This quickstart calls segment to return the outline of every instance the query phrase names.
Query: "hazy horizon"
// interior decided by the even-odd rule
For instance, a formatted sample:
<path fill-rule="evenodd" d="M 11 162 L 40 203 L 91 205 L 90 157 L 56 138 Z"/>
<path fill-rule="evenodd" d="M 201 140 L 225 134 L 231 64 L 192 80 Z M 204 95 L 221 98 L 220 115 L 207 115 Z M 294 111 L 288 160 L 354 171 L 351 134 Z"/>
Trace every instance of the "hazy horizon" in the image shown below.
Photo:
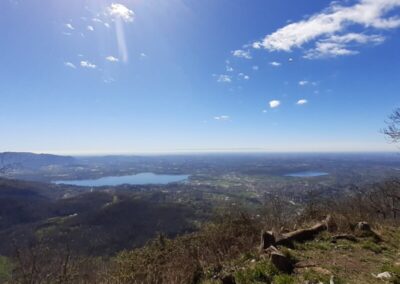
<path fill-rule="evenodd" d="M 63 152 L 41 151 L 2 151 L 1 153 L 22 153 L 45 154 L 83 157 L 88 156 L 98 157 L 105 156 L 132 156 L 136 155 L 145 156 L 175 156 L 188 155 L 186 156 L 195 155 L 223 155 L 228 154 L 237 155 L 255 155 L 259 154 L 272 155 L 325 155 L 334 154 L 341 155 L 352 154 L 359 155 L 363 154 L 368 155 L 377 155 L 382 154 L 399 155 L 399 151 L 327 151 L 263 151 L 259 149 L 255 150 L 247 150 L 239 149 L 235 150 L 231 149 L 219 150 L 213 149 L 215 150 L 198 150 L 154 151 L 130 152 Z"/>

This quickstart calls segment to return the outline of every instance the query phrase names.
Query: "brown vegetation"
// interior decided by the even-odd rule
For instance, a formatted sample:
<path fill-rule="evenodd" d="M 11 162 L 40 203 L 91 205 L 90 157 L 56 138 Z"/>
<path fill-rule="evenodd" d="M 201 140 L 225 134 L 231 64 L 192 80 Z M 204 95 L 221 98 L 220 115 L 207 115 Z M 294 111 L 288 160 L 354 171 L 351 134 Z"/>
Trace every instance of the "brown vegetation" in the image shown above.
<path fill-rule="evenodd" d="M 232 212 L 220 215 L 211 222 L 204 224 L 198 232 L 193 233 L 170 239 L 161 234 L 142 248 L 120 252 L 114 257 L 103 259 L 77 256 L 70 252 L 68 246 L 55 250 L 39 244 L 16 248 L 14 258 L 13 283 L 235 283 L 256 283 L 252 279 L 256 279 L 260 283 L 303 283 L 308 279 L 326 279 L 336 277 L 335 283 L 341 283 L 339 279 L 352 279 L 353 283 L 361 283 L 361 279 L 367 283 L 374 283 L 371 273 L 380 273 L 385 264 L 392 275 L 396 276 L 395 262 L 400 240 L 400 232 L 396 229 L 399 223 L 398 211 L 399 207 L 400 185 L 399 181 L 389 181 L 383 184 L 374 185 L 366 189 L 353 188 L 350 194 L 342 198 L 327 199 L 311 194 L 305 205 L 295 207 L 286 201 L 275 198 L 266 201 L 265 212 L 274 212 L 270 215 L 243 213 L 235 207 Z M 264 249 L 276 245 L 276 250 L 269 252 L 269 257 L 264 257 Z M 353 275 L 350 269 L 361 269 L 361 275 Z M 260 254 L 260 235 L 262 231 L 261 250 Z M 329 212 L 333 218 L 325 219 Z M 307 265 L 304 261 L 315 262 Z M 294 267 L 294 274 L 289 274 Z M 349 258 L 354 253 L 354 259 Z"/>

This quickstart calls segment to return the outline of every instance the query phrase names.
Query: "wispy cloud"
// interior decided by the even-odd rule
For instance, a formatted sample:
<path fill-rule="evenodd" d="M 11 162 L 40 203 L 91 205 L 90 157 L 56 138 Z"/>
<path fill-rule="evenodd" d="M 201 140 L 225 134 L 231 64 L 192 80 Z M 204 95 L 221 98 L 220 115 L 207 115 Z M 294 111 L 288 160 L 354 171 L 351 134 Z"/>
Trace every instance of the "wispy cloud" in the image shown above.
<path fill-rule="evenodd" d="M 240 78 L 245 80 L 249 80 L 250 78 L 251 77 L 243 73 L 239 73 L 238 76 Z"/>
<path fill-rule="evenodd" d="M 269 103 L 270 108 L 276 108 L 280 106 L 281 102 L 278 100 L 271 100 Z"/>
<path fill-rule="evenodd" d="M 310 82 L 306 80 L 302 80 L 297 83 L 301 86 L 303 86 L 308 85 Z"/>
<path fill-rule="evenodd" d="M 71 68 L 76 69 L 76 67 L 73 63 L 69 62 L 64 62 L 64 65 L 67 67 Z"/>
<path fill-rule="evenodd" d="M 235 50 L 231 52 L 233 56 L 240 58 L 251 59 L 252 57 L 249 51 L 238 49 L 239 50 Z"/>
<path fill-rule="evenodd" d="M 147 57 L 147 55 L 146 54 L 142 52 L 141 54 L 140 52 L 140 57 L 143 58 Z"/>
<path fill-rule="evenodd" d="M 226 66 L 225 67 L 227 72 L 233 72 L 234 70 L 234 69 L 231 65 L 230 60 L 226 60 L 225 62 Z"/>
<path fill-rule="evenodd" d="M 68 23 L 64 25 L 66 26 L 65 27 L 71 30 L 75 30 L 75 28 L 71 25 L 73 24 Z"/>
<path fill-rule="evenodd" d="M 230 116 L 226 115 L 222 115 L 218 116 L 215 116 L 214 119 L 220 121 L 225 121 L 230 120 Z"/>
<path fill-rule="evenodd" d="M 88 25 L 87 28 L 87 30 L 92 31 L 94 31 L 94 27 L 90 25 Z"/>
<path fill-rule="evenodd" d="M 302 99 L 298 100 L 296 104 L 299 105 L 303 105 L 308 103 L 309 102 L 305 99 Z"/>
<path fill-rule="evenodd" d="M 307 51 L 304 57 L 308 59 L 314 59 L 328 57 L 334 57 L 344 55 L 353 55 L 359 53 L 357 50 L 351 49 L 350 45 L 357 44 L 373 43 L 378 44 L 384 42 L 385 38 L 379 35 L 369 35 L 354 33 L 350 33 L 348 34 L 339 36 L 333 35 L 317 42 L 315 47 Z"/>
<path fill-rule="evenodd" d="M 96 65 L 91 63 L 88 61 L 81 61 L 80 64 L 80 66 L 84 68 L 93 69 L 97 68 L 97 66 Z"/>
<path fill-rule="evenodd" d="M 252 68 L 254 71 L 258 71 L 259 70 L 259 66 L 255 65 L 253 66 L 252 67 Z"/>
<path fill-rule="evenodd" d="M 221 75 L 215 75 L 213 76 L 217 77 L 217 82 L 224 83 L 231 83 L 232 81 L 232 77 L 228 75 L 224 74 L 219 74 Z"/>
<path fill-rule="evenodd" d="M 107 61 L 112 62 L 118 62 L 119 60 L 119 59 L 113 56 L 107 56 L 106 59 Z"/>
<path fill-rule="evenodd" d="M 304 20 L 289 24 L 268 35 L 262 40 L 253 43 L 253 48 L 257 49 L 262 48 L 272 51 L 284 51 L 289 52 L 296 48 L 305 48 L 306 52 L 305 57 L 311 59 L 326 57 L 334 57 L 342 55 L 349 55 L 359 53 L 354 48 L 353 44 L 381 43 L 384 39 L 383 35 L 369 34 L 373 30 L 383 31 L 400 27 L 400 17 L 391 13 L 395 9 L 400 7 L 400 0 L 358 0 L 354 5 L 348 6 L 339 5 L 337 1 L 332 2 L 328 8 L 321 12 L 313 15 Z M 361 33 L 349 32 L 350 28 L 363 29 Z M 313 46 L 304 46 L 308 44 L 313 44 Z"/>
<path fill-rule="evenodd" d="M 274 62 L 270 62 L 270 66 L 271 65 L 275 67 L 278 67 L 282 65 L 280 62 L 272 61 Z"/>

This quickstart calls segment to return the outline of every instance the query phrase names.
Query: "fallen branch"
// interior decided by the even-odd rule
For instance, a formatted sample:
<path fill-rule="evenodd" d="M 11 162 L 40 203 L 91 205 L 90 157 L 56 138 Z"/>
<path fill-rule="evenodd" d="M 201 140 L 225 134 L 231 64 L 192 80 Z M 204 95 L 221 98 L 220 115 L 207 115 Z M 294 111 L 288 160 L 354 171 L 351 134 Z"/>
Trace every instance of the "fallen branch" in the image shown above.
<path fill-rule="evenodd" d="M 278 236 L 278 235 L 272 232 L 262 232 L 261 237 L 260 250 L 262 251 L 273 245 L 275 246 L 280 245 L 288 247 L 293 247 L 293 242 L 302 242 L 314 239 L 316 235 L 323 231 L 328 230 L 333 230 L 337 227 L 329 215 L 324 221 L 317 224 L 309 228 L 296 230 L 292 232 L 286 233 Z"/>

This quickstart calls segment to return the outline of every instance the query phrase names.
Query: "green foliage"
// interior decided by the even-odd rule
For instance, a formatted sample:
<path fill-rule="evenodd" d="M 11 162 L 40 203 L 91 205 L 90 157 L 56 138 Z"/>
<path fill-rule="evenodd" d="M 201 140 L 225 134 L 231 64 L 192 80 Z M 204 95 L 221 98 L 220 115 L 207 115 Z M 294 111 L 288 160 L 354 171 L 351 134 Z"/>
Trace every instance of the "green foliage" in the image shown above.
<path fill-rule="evenodd" d="M 268 261 L 259 261 L 254 266 L 250 266 L 243 269 L 239 270 L 235 273 L 235 279 L 238 284 L 263 283 L 271 283 L 272 277 L 278 275 L 279 271 L 277 271 L 275 267 Z"/>
<path fill-rule="evenodd" d="M 283 275 L 278 275 L 274 276 L 273 281 L 274 284 L 294 284 L 295 282 L 295 278 L 293 276 L 285 274 L 281 274 Z"/>
<path fill-rule="evenodd" d="M 294 254 L 293 255 L 293 250 L 290 249 L 285 247 L 280 247 L 280 251 L 289 259 L 291 263 L 296 263 L 298 260 Z"/>
<path fill-rule="evenodd" d="M 11 279 L 11 275 L 13 267 L 13 266 L 9 259 L 3 256 L 0 256 L 0 283 L 3 283 Z"/>
<path fill-rule="evenodd" d="M 374 242 L 370 240 L 366 240 L 362 245 L 363 250 L 364 249 L 367 249 L 375 253 L 381 253 L 384 249 L 381 245 L 377 244 Z"/>
<path fill-rule="evenodd" d="M 398 265 L 394 265 L 390 263 L 387 263 L 383 265 L 381 271 L 389 271 L 387 272 L 391 273 L 392 277 L 390 280 L 390 283 L 399 284 L 400 284 L 400 266 Z"/>
<path fill-rule="evenodd" d="M 304 279 L 312 283 L 318 283 L 320 282 L 325 283 L 329 283 L 330 279 L 330 276 L 320 274 L 312 270 L 307 270 L 303 275 Z"/>

